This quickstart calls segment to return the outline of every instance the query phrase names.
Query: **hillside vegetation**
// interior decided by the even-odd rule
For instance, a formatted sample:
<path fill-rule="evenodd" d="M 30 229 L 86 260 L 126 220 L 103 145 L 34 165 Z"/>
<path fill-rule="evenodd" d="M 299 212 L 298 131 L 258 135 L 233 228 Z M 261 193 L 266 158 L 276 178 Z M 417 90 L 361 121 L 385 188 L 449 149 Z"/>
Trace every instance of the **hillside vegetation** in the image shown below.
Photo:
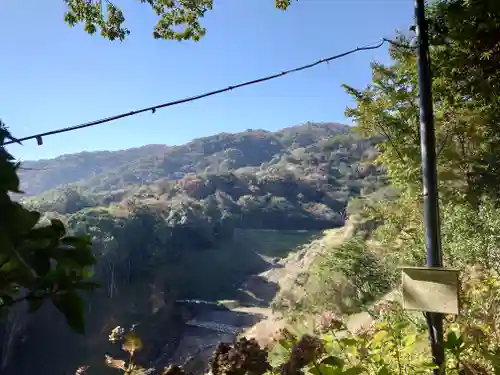
<path fill-rule="evenodd" d="M 11 202 L 9 193 L 19 193 L 16 165 L 3 147 L 0 151 L 1 170 L 7 176 L 0 186 L 0 203 L 8 214 L 2 221 L 1 285 L 0 306 L 6 314 L 0 328 L 2 340 L 1 374 L 55 374 L 71 372 L 80 364 L 91 365 L 81 373 L 104 373 L 183 375 L 187 367 L 167 366 L 182 342 L 192 348 L 203 331 L 187 334 L 186 324 L 211 309 L 209 301 L 184 306 L 189 299 L 219 300 L 217 317 L 233 310 L 266 312 L 276 326 L 285 327 L 260 347 L 257 341 L 244 338 L 217 346 L 208 364 L 213 375 L 436 374 L 431 358 L 425 317 L 402 310 L 396 293 L 386 294 L 399 288 L 398 266 L 425 264 L 419 123 L 418 76 L 414 33 L 399 34 L 391 47 L 389 64 L 372 63 L 373 82 L 365 88 L 344 87 L 355 101 L 347 113 L 357 124 L 355 129 L 335 124 L 307 124 L 274 132 L 250 130 L 240 134 L 220 134 L 175 147 L 153 146 L 114 153 L 85 153 L 41 162 L 22 172 L 23 187 L 35 196 L 22 198 L 22 205 Z M 497 191 L 500 181 L 500 62 L 499 58 L 500 4 L 497 0 L 436 0 L 428 5 L 440 200 L 443 265 L 461 269 L 461 313 L 444 321 L 445 360 L 440 369 L 454 375 L 500 374 L 500 274 L 500 198 Z M 88 284 L 90 265 L 101 288 L 84 300 L 79 296 Z M 339 241 L 338 227 L 346 223 L 350 224 Z M 361 325 L 353 323 L 352 314 L 361 312 Z M 43 226 L 39 214 L 26 208 L 42 211 L 48 226 Z M 97 170 L 92 164 L 102 157 L 107 158 Z M 90 238 L 66 236 L 66 229 L 72 234 L 87 234 Z M 76 336 L 67 326 L 78 332 L 86 328 L 86 335 Z M 68 322 L 53 318 L 62 311 Z M 31 315 L 21 302 L 28 299 Z M 121 354 L 112 344 L 123 344 Z M 33 353 L 27 362 L 23 353 Z M 222 336 L 230 341 L 234 333 Z M 272 301 L 273 312 L 265 307 Z"/>
<path fill-rule="evenodd" d="M 257 275 L 273 267 L 283 257 L 314 238 L 319 230 L 343 226 L 345 219 L 345 208 L 350 197 L 368 194 L 387 184 L 383 169 L 374 164 L 379 138 L 363 137 L 345 125 L 309 123 L 275 132 L 254 130 L 233 134 L 222 134 L 195 140 L 185 145 L 172 147 L 155 145 L 115 152 L 93 152 L 67 155 L 50 160 L 22 163 L 20 187 L 29 194 L 40 194 L 20 199 L 23 206 L 43 212 L 45 219 L 58 218 L 76 235 L 90 235 L 97 264 L 94 268 L 94 278 L 102 286 L 87 302 L 85 339 L 73 336 L 62 326 L 49 328 L 56 340 L 39 348 L 39 337 L 49 334 L 46 322 L 53 314 L 49 305 L 33 316 L 20 315 L 4 326 L 5 332 L 12 335 L 4 368 L 5 373 L 28 374 L 36 369 L 39 374 L 68 371 L 81 361 L 102 369 L 102 354 L 109 345 L 103 332 L 114 324 L 138 324 L 138 329 L 152 347 L 141 355 L 151 360 L 172 355 L 182 335 L 185 316 L 174 301 L 184 299 L 233 300 L 267 307 L 279 289 L 273 282 L 259 282 Z M 19 363 L 21 348 L 36 348 L 39 353 L 29 362 Z M 257 288 L 243 286 L 254 274 Z M 60 353 L 56 360 L 50 353 Z"/>
<path fill-rule="evenodd" d="M 45 212 L 67 215 L 86 209 L 87 216 L 126 215 L 139 209 L 169 210 L 171 217 L 176 212 L 193 221 L 202 221 L 214 215 L 227 220 L 231 215 L 231 222 L 240 227 L 287 229 L 303 229 L 326 228 L 342 224 L 345 218 L 344 209 L 349 197 L 367 194 L 384 185 L 386 181 L 381 169 L 374 164 L 376 138 L 372 139 L 359 136 L 348 127 L 336 124 L 316 124 L 311 123 L 274 132 L 255 131 L 233 134 L 223 134 L 196 140 L 182 146 L 171 147 L 147 146 L 142 148 L 110 153 L 84 153 L 60 157 L 49 161 L 25 162 L 26 169 L 21 174 L 22 187 L 26 192 L 42 193 L 36 197 L 22 199 L 25 206 Z M 99 163 L 104 154 L 107 162 Z M 97 164 L 100 172 L 93 175 Z"/>
<path fill-rule="evenodd" d="M 177 180 L 190 173 L 200 174 L 219 173 L 226 173 L 246 167 L 266 168 L 281 161 L 280 166 L 285 163 L 292 168 L 294 164 L 302 164 L 302 169 L 314 166 L 314 156 L 321 156 L 324 147 L 342 147 L 342 136 L 332 146 L 327 142 L 336 136 L 352 135 L 352 129 L 345 125 L 330 123 L 308 123 L 303 125 L 286 128 L 277 132 L 262 130 L 249 130 L 237 134 L 223 133 L 208 137 L 196 139 L 182 146 L 152 145 L 120 151 L 85 152 L 60 156 L 54 159 L 23 162 L 23 168 L 19 172 L 22 182 L 23 191 L 28 195 L 37 195 L 61 185 L 77 183 L 79 187 L 87 189 L 89 193 L 117 190 L 140 184 L 148 184 L 158 180 Z M 361 149 L 352 157 L 359 161 L 361 156 L 367 149 L 367 145 L 361 145 Z M 308 155 L 312 164 L 308 166 L 304 165 Z M 349 151 L 352 145 L 347 142 L 345 151 Z M 345 159 L 346 164 L 351 160 Z"/>

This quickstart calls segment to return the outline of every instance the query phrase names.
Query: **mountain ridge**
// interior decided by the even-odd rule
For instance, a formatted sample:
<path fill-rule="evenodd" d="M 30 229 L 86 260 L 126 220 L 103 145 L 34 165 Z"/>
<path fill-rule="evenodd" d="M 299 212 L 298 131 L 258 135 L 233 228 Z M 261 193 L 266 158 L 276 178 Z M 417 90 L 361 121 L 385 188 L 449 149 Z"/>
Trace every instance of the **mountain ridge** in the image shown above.
<path fill-rule="evenodd" d="M 258 166 L 283 150 L 309 146 L 320 139 L 350 132 L 351 126 L 335 123 L 307 123 L 281 129 L 275 132 L 261 129 L 249 129 L 243 132 L 231 133 L 220 133 L 206 137 L 196 138 L 184 144 L 171 146 L 154 144 L 116 151 L 87 151 L 34 161 L 24 161 L 19 172 L 23 191 L 29 196 L 37 195 L 62 185 L 77 183 L 92 187 L 100 184 L 96 181 L 106 175 L 108 179 L 114 180 L 96 191 L 113 190 L 120 187 L 153 182 L 161 178 L 177 179 L 188 173 L 202 173 L 208 168 L 213 172 L 220 172 L 220 168 L 229 170 L 234 169 L 234 165 L 224 166 L 219 159 L 230 160 L 223 154 L 235 150 L 232 161 L 239 164 L 244 159 L 244 166 Z M 117 174 L 122 175 L 124 181 L 117 181 Z M 131 166 L 136 169 L 134 173 L 128 171 Z M 253 152 L 253 148 L 262 152 L 260 153 Z"/>

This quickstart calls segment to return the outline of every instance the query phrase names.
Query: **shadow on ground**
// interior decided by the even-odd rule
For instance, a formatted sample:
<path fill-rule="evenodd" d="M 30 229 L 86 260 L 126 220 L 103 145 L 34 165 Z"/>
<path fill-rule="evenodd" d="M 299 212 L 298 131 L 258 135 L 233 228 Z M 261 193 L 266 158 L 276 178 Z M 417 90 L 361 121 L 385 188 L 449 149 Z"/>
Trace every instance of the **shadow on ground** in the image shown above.
<path fill-rule="evenodd" d="M 322 236 L 324 231 L 285 231 L 263 230 L 236 230 L 234 239 L 215 248 L 201 252 L 194 256 L 186 254 L 183 260 L 183 274 L 176 274 L 177 281 L 183 290 L 184 295 L 190 298 L 208 301 L 226 300 L 236 300 L 240 306 L 259 307 L 265 311 L 279 291 L 279 286 L 260 275 L 268 270 L 284 268 L 281 261 L 289 255 L 298 251 L 305 245 Z M 250 308 L 251 312 L 236 311 L 207 304 L 196 304 L 196 307 L 191 306 L 189 316 L 191 320 L 184 330 L 178 348 L 170 361 L 179 364 L 187 364 L 187 368 L 194 373 L 202 373 L 206 368 L 207 362 L 218 342 L 233 342 L 239 333 L 224 331 L 224 327 L 239 328 L 241 332 L 253 326 L 267 317 L 256 309 Z"/>
<path fill-rule="evenodd" d="M 199 251 L 187 251 L 182 254 L 177 267 L 169 267 L 167 279 L 170 285 L 174 285 L 178 298 L 187 299 L 195 299 L 211 301 L 224 300 L 238 300 L 242 298 L 241 290 L 246 282 L 260 283 L 263 291 L 254 296 L 254 300 L 248 296 L 240 302 L 247 304 L 254 302 L 259 305 L 269 303 L 278 291 L 278 287 L 265 282 L 258 274 L 273 268 L 281 268 L 279 261 L 322 235 L 322 231 L 281 231 L 259 230 L 245 230 L 237 229 L 233 240 L 219 244 L 216 248 Z"/>

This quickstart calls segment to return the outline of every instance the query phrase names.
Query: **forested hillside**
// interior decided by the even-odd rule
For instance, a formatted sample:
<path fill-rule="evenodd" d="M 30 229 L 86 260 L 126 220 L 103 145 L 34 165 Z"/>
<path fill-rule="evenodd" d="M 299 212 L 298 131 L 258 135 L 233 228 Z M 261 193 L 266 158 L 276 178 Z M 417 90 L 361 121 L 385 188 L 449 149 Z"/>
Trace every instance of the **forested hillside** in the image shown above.
<path fill-rule="evenodd" d="M 154 358 L 160 354 L 153 354 L 170 342 L 171 348 L 161 354 L 172 354 L 183 328 L 183 319 L 174 301 L 180 299 L 243 299 L 248 303 L 259 304 L 258 296 L 250 297 L 236 291 L 245 278 L 263 271 L 272 263 L 315 235 L 317 230 L 342 226 L 345 220 L 345 209 L 349 198 L 369 194 L 387 183 L 384 171 L 373 163 L 378 153 L 376 146 L 381 139 L 361 136 L 346 125 L 309 123 L 275 132 L 256 130 L 197 139 L 182 146 L 166 146 L 152 145 L 130 150 L 73 154 L 43 161 L 22 163 L 21 189 L 40 195 L 20 199 L 24 206 L 42 212 L 46 218 L 60 218 L 70 232 L 79 235 L 89 234 L 97 261 L 95 278 L 102 286 L 89 300 L 86 316 L 88 331 L 84 339 L 73 337 L 62 327 L 51 331 L 58 339 L 40 349 L 37 337 L 47 334 L 45 321 L 52 315 L 48 306 L 32 317 L 17 318 L 5 328 L 13 337 L 4 353 L 7 373 L 29 374 L 37 367 L 40 374 L 66 371 L 79 360 L 102 367 L 101 356 L 106 347 L 107 336 L 100 333 L 112 324 L 141 323 L 140 330 L 154 346 L 145 355 Z M 39 353 L 28 363 L 19 363 L 16 359 L 21 348 L 36 348 Z M 258 230 L 281 230 L 273 246 L 267 245 L 265 233 Z M 55 363 L 40 363 L 53 350 L 62 354 Z M 169 334 L 158 337 L 154 328 L 163 327 Z M 91 341 L 94 345 L 89 357 L 83 354 Z M 287 230 L 298 231 L 296 235 L 287 235 Z"/>
<path fill-rule="evenodd" d="M 35 161 L 25 161 L 20 172 L 23 191 L 28 195 L 37 195 L 64 184 L 74 184 L 90 193 L 118 190 L 139 184 L 148 184 L 160 179 L 173 180 L 190 173 L 203 174 L 232 172 L 244 167 L 256 167 L 263 171 L 272 165 L 289 168 L 295 164 L 302 164 L 302 171 L 311 174 L 310 170 L 304 171 L 307 161 L 311 162 L 309 167 L 314 166 L 314 158 L 320 158 L 315 162 L 325 162 L 325 151 L 342 152 L 342 148 L 356 160 L 370 158 L 370 153 L 362 154 L 370 147 L 366 144 L 359 144 L 360 150 L 354 151 L 356 141 L 349 126 L 329 123 L 324 124 L 308 123 L 303 125 L 286 128 L 275 133 L 263 130 L 250 130 L 235 134 L 223 133 L 208 137 L 196 139 L 182 146 L 152 145 L 120 151 L 85 152 L 61 156 L 54 159 Z M 344 140 L 341 136 L 329 144 L 330 138 L 342 135 L 351 135 Z M 348 167 L 343 166 L 343 174 L 345 175 Z M 350 160 L 346 159 L 344 164 L 349 164 Z"/>
<path fill-rule="evenodd" d="M 308 124 L 284 129 L 275 133 L 261 130 L 232 134 L 222 134 L 195 140 L 185 145 L 172 147 L 148 146 L 136 149 L 105 153 L 99 152 L 68 155 L 48 161 L 26 162 L 21 174 L 21 187 L 29 193 L 42 193 L 36 197 L 23 199 L 23 204 L 43 212 L 56 212 L 60 214 L 73 214 L 85 208 L 107 207 L 107 211 L 131 212 L 140 207 L 156 207 L 170 212 L 184 210 L 189 217 L 189 212 L 200 211 L 192 216 L 231 215 L 233 224 L 240 227 L 287 229 L 330 227 L 344 223 L 343 211 L 349 197 L 367 194 L 384 185 L 385 179 L 380 169 L 372 163 L 377 153 L 375 148 L 376 140 L 359 136 L 346 126 L 337 124 Z"/>

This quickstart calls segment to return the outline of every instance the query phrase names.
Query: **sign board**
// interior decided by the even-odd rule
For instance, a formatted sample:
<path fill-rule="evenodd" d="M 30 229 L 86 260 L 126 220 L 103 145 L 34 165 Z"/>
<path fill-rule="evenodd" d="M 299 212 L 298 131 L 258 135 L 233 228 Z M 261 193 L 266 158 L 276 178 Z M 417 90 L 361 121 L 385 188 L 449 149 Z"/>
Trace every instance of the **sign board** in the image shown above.
<path fill-rule="evenodd" d="M 459 277 L 460 271 L 455 269 L 418 267 L 402 267 L 402 288 L 403 308 L 410 310 L 458 315 L 460 311 L 459 291 L 460 287 Z"/>

